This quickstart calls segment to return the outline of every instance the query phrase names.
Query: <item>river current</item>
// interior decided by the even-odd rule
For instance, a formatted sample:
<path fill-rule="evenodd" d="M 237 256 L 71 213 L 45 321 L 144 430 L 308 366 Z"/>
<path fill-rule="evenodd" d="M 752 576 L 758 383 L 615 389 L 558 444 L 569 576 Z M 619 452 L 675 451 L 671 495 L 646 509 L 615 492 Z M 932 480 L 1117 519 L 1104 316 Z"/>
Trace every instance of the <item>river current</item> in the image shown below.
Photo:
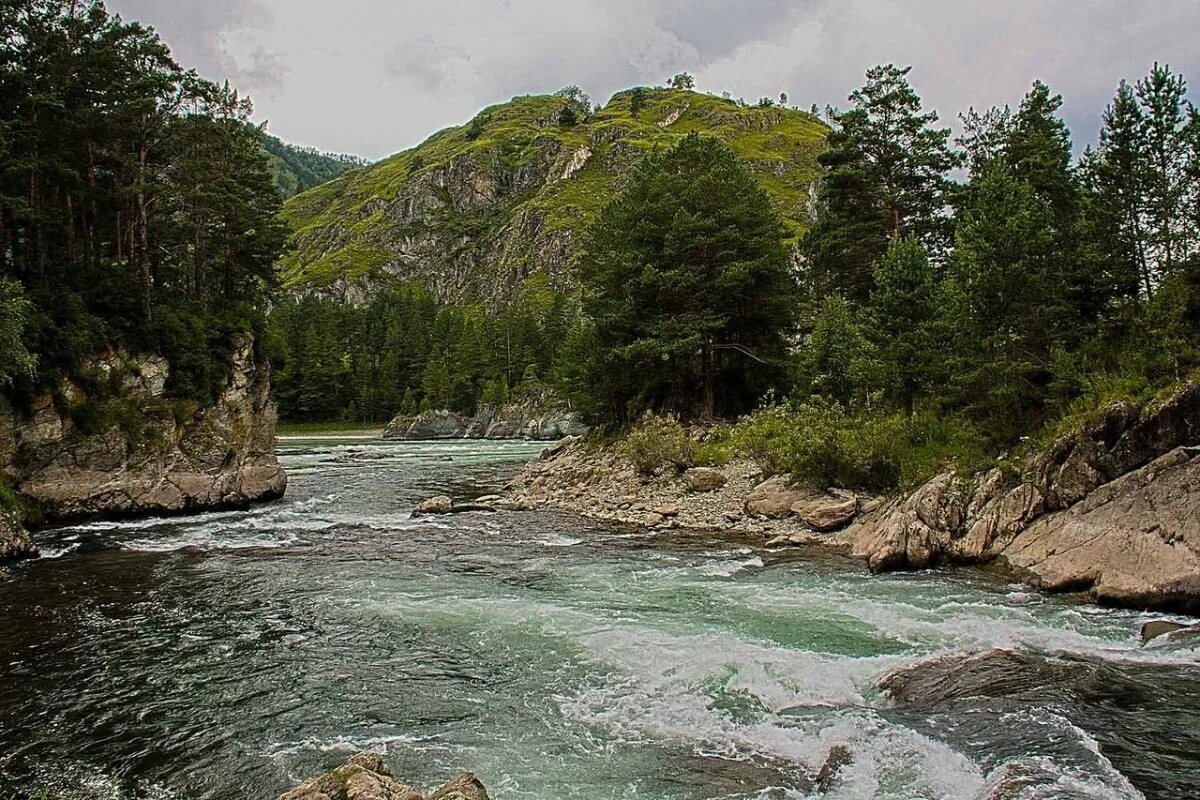
<path fill-rule="evenodd" d="M 494 489 L 539 447 L 522 443 L 315 441 L 284 442 L 279 449 L 291 481 L 286 499 L 245 512 L 82 525 L 38 532 L 43 558 L 20 566 L 0 590 L 0 797 L 43 791 L 53 797 L 268 798 L 364 749 L 381 752 L 403 780 L 427 788 L 462 770 L 476 771 L 496 800 L 682 800 L 694 798 L 970 798 L 981 796 L 1016 764 L 1039 778 L 1014 788 L 1011 798 L 1200 798 L 1200 651 L 1138 643 L 1138 627 L 1152 616 L 1042 595 L 987 572 L 963 569 L 872 577 L 855 561 L 708 534 L 658 533 L 550 513 L 478 513 L 412 520 L 408 513 L 420 499 L 439 492 L 468 498 Z M 999 646 L 1082 665 L 1085 679 L 1050 689 L 1035 682 L 921 707 L 897 707 L 876 686 L 883 674 L 947 653 L 982 651 Z M 819 786 L 814 778 L 833 751 L 844 765 Z"/>

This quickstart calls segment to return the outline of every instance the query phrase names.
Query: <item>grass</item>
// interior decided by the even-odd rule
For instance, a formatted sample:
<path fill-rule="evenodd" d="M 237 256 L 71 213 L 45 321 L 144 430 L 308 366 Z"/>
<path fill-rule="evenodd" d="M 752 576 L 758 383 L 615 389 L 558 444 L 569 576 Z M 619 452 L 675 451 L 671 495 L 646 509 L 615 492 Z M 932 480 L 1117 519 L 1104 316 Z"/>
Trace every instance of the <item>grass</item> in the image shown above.
<path fill-rule="evenodd" d="M 476 123 L 440 130 L 418 146 L 299 194 L 286 203 L 283 215 L 293 229 L 294 250 L 282 261 L 285 286 L 326 285 L 340 278 L 359 279 L 399 260 L 401 241 L 416 233 L 441 243 L 435 250 L 448 252 L 463 248 L 483 251 L 503 233 L 507 224 L 522 211 L 535 215 L 547 231 L 581 231 L 618 190 L 622 176 L 645 152 L 671 146 L 693 130 L 714 136 L 728 143 L 745 161 L 772 198 L 793 239 L 805 231 L 809 187 L 821 172 L 816 157 L 823 151 L 827 127 L 811 113 L 777 107 L 740 106 L 732 100 L 685 90 L 646 88 L 644 105 L 635 118 L 630 113 L 630 91 L 616 93 L 604 107 L 575 126 L 563 127 L 556 120 L 564 101 L 554 95 L 522 96 L 479 112 Z M 418 223 L 400 223 L 395 204 L 414 189 L 424 202 L 442 206 L 438 214 L 420 213 Z M 566 164 L 585 146 L 592 151 L 585 167 L 565 178 Z M 454 201 L 443 185 L 448 176 L 465 195 Z M 519 183 L 531 171 L 534 176 L 548 175 L 547 182 Z M 469 192 L 488 193 L 485 212 Z"/>

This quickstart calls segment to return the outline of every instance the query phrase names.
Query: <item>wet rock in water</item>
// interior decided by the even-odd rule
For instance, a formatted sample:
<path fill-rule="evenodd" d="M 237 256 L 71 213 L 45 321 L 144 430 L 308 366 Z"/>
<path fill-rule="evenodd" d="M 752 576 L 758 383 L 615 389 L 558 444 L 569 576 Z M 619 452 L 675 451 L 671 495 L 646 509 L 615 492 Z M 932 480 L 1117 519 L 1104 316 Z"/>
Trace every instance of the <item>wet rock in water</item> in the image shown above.
<path fill-rule="evenodd" d="M 776 476 L 759 484 L 752 489 L 745 503 L 745 512 L 752 516 L 773 519 L 780 519 L 791 515 L 794 504 L 811 496 L 811 492 L 806 489 L 791 486 L 785 476 Z"/>
<path fill-rule="evenodd" d="M 361 753 L 353 756 L 340 766 L 323 775 L 306 781 L 290 791 L 279 796 L 277 800 L 427 800 L 419 791 L 397 780 L 392 772 L 379 755 L 372 753 Z M 486 789 L 472 773 L 464 773 L 428 795 L 428 800 L 489 800 Z"/>
<path fill-rule="evenodd" d="M 845 526 L 854 518 L 858 509 L 858 499 L 852 492 L 830 492 L 830 494 L 807 497 L 792 504 L 790 511 L 811 528 L 817 531 L 832 531 Z"/>
<path fill-rule="evenodd" d="M 973 796 L 972 800 L 1024 800 L 1029 797 L 1041 797 L 1037 790 L 1056 785 L 1061 775 L 1053 769 L 1048 761 L 1037 759 L 1011 761 L 1002 765 L 990 775 L 981 789 Z"/>
<path fill-rule="evenodd" d="M 464 773 L 429 795 L 427 800 L 490 800 L 485 788 L 473 773 Z"/>
<path fill-rule="evenodd" d="M 716 491 L 724 486 L 727 482 L 727 478 L 720 470 L 706 467 L 693 467 L 684 472 L 683 477 L 690 491 L 701 493 Z"/>
<path fill-rule="evenodd" d="M 1076 675 L 1077 667 L 1067 663 L 1042 659 L 1026 654 L 1003 649 L 993 649 L 982 653 L 973 654 L 961 653 L 944 655 L 894 671 L 880 680 L 879 685 L 893 701 L 902 706 L 928 708 L 952 701 L 972 698 L 1016 695 L 1055 686 L 1066 686 Z"/>
<path fill-rule="evenodd" d="M 1164 620 L 1154 620 L 1144 624 L 1140 630 L 1141 640 L 1143 645 L 1160 638 L 1174 642 L 1196 638 L 1200 638 L 1200 624 L 1187 624 Z"/>
<path fill-rule="evenodd" d="M 451 513 L 453 509 L 453 502 L 451 498 L 444 495 L 440 495 L 425 500 L 418 504 L 414 512 L 414 516 L 419 515 L 434 515 Z"/>
<path fill-rule="evenodd" d="M 364 753 L 353 756 L 340 766 L 323 775 L 306 781 L 290 791 L 279 796 L 278 800 L 423 800 L 422 795 L 415 789 L 398 781 L 378 754 Z"/>
<path fill-rule="evenodd" d="M 384 429 L 383 438 L 403 440 L 431 440 L 461 438 L 467 433 L 468 420 L 462 416 L 446 410 L 431 410 L 412 416 L 399 416 L 392 420 Z"/>
<path fill-rule="evenodd" d="M 834 787 L 839 778 L 841 770 L 853 761 L 853 753 L 847 745 L 837 744 L 831 747 L 821 768 L 815 777 L 816 788 L 823 793 Z"/>

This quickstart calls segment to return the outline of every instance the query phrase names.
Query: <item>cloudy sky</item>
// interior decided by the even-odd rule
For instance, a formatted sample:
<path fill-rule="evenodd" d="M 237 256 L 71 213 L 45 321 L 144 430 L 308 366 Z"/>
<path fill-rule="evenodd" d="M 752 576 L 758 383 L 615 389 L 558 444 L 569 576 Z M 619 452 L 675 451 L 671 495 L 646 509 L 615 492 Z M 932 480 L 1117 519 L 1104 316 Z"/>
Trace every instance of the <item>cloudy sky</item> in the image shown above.
<path fill-rule="evenodd" d="M 154 26 L 172 46 L 179 60 L 213 78 L 228 78 L 254 97 L 258 117 L 277 135 L 294 142 L 377 158 L 416 144 L 436 129 L 466 121 L 480 108 L 518 94 L 546 92 L 574 82 L 600 101 L 628 85 L 660 83 L 679 70 L 695 74 L 699 90 L 729 91 L 750 101 L 786 90 L 794 106 L 842 104 L 870 64 L 890 62 L 914 65 L 911 81 L 948 122 L 963 108 L 1017 102 L 1034 77 L 1045 80 L 1066 98 L 1065 111 L 1079 144 L 1093 140 L 1100 112 L 1120 77 L 1137 78 L 1157 59 L 1194 78 L 1193 98 L 1200 98 L 1199 0 L 843 0 L 338 0 L 108 0 L 112 10 Z"/>

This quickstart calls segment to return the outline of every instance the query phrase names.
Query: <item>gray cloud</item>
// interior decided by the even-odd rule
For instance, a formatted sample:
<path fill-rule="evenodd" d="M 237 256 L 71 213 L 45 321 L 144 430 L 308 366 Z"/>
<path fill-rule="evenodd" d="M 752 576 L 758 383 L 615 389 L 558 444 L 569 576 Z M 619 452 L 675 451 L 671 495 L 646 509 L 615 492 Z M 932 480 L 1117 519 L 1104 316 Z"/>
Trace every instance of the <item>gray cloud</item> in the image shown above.
<path fill-rule="evenodd" d="M 1044 79 L 1067 99 L 1063 110 L 1080 144 L 1093 140 L 1100 113 L 1120 77 L 1138 78 L 1157 58 L 1200 82 L 1200 53 L 1192 45 L 1192 32 L 1200 28 L 1200 3 L 1164 3 L 1132 9 L 1128 0 L 719 0 L 466 0 L 437 4 L 421 0 L 204 0 L 109 0 L 112 8 L 156 26 L 183 61 L 214 77 L 230 77 L 254 96 L 258 112 L 278 135 L 301 143 L 378 157 L 415 144 L 436 129 L 464 121 L 482 107 L 519 94 L 551 91 L 567 83 L 578 84 L 600 101 L 628 85 L 658 83 L 681 69 L 693 72 L 701 89 L 754 99 L 786 91 L 797 106 L 843 104 L 869 65 L 886 62 L 913 64 L 912 83 L 948 123 L 965 107 L 1017 102 L 1034 78 Z"/>

